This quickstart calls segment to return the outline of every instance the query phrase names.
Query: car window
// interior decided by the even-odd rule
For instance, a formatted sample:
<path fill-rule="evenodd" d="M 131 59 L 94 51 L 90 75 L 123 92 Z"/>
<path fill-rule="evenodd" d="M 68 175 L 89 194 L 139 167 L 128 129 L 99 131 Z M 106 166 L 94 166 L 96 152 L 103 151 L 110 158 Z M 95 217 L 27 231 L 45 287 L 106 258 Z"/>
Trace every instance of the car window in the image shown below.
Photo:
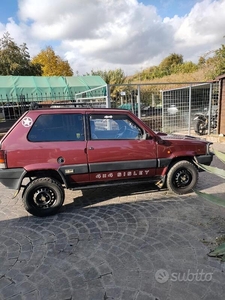
<path fill-rule="evenodd" d="M 62 141 L 84 141 L 84 133 L 83 118 L 81 114 L 44 114 L 40 115 L 34 123 L 28 135 L 28 140 L 33 142 Z"/>
<path fill-rule="evenodd" d="M 89 117 L 90 135 L 91 139 L 137 139 L 141 137 L 143 133 L 141 128 L 137 126 L 137 125 L 134 121 L 130 119 L 125 115 L 106 115 L 102 114 L 104 115 L 90 115 Z"/>

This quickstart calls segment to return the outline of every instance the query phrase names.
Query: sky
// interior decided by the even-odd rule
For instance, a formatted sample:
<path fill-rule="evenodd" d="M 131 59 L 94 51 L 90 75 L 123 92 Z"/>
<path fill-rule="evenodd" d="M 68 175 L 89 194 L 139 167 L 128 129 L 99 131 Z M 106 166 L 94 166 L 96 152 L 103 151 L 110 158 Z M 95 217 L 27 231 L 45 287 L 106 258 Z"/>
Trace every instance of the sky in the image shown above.
<path fill-rule="evenodd" d="M 184 61 L 198 62 L 199 57 L 211 53 L 225 43 L 225 0 L 112 0 L 7 0 L 0 3 L 0 39 L 5 32 L 9 32 L 11 37 L 19 45 L 26 43 L 31 58 L 50 45 L 58 56 L 68 61 L 75 75 L 84 75 L 92 71 L 122 69 L 127 76 L 132 75 L 144 69 L 158 64 L 165 58 L 173 53 L 183 55 Z"/>

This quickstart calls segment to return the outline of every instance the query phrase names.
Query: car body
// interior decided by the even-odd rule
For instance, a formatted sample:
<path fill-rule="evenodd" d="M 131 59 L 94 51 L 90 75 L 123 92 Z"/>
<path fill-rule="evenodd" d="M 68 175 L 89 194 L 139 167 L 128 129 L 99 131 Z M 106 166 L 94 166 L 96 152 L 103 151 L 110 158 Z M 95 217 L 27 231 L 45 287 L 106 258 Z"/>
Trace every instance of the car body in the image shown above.
<path fill-rule="evenodd" d="M 80 108 L 56 106 L 40 108 L 36 105 L 34 108 L 24 113 L 21 117 L 10 129 L 0 141 L 0 182 L 8 188 L 19 190 L 23 188 L 22 200 L 27 211 L 36 216 L 44 216 L 55 214 L 62 205 L 65 197 L 64 189 L 83 189 L 110 185 L 129 184 L 146 181 L 156 183 L 160 189 L 165 186 L 175 193 L 182 194 L 189 192 L 194 188 L 198 179 L 198 170 L 195 163 L 196 158 L 198 162 L 210 165 L 213 158 L 210 148 L 211 143 L 194 137 L 186 136 L 170 135 L 153 131 L 129 110 L 92 108 L 84 107 Z M 29 179 L 29 183 L 23 183 Z"/>

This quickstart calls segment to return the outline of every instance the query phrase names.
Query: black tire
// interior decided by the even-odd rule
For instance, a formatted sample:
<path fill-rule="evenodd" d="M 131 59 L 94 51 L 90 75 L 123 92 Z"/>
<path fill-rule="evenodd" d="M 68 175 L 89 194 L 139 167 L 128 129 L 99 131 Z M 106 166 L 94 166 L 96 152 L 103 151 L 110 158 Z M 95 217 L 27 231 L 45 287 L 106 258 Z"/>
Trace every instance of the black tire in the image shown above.
<path fill-rule="evenodd" d="M 62 186 L 59 182 L 54 179 L 46 177 L 38 178 L 29 183 L 25 189 L 22 198 L 25 209 L 34 216 L 43 217 L 51 215 L 56 214 L 63 204 L 65 196 L 64 190 Z"/>
<path fill-rule="evenodd" d="M 195 124 L 195 132 L 200 135 L 205 135 L 207 130 L 205 127 L 205 122 L 203 120 L 199 119 L 198 119 Z"/>
<path fill-rule="evenodd" d="M 198 171 L 194 164 L 188 161 L 184 160 L 176 163 L 171 167 L 167 175 L 167 186 L 169 190 L 177 194 L 185 194 L 189 192 L 194 188 L 197 183 L 198 179 Z"/>

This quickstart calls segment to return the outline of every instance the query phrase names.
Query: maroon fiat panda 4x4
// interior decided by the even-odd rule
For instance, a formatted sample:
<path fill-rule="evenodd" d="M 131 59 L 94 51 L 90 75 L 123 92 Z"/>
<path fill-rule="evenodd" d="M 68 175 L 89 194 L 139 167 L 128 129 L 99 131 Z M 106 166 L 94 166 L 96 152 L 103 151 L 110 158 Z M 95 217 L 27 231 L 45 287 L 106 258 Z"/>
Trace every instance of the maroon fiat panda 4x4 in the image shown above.
<path fill-rule="evenodd" d="M 177 194 L 189 193 L 197 183 L 198 170 L 193 160 L 197 159 L 200 163 L 211 164 L 212 156 L 209 149 L 211 143 L 189 136 L 179 136 L 156 133 L 128 110 L 66 107 L 54 106 L 50 108 L 40 108 L 36 105 L 34 109 L 25 112 L 0 141 L 0 182 L 8 188 L 18 190 L 23 188 L 22 197 L 25 208 L 28 212 L 36 216 L 45 216 L 55 214 L 64 203 L 64 189 L 84 189 L 90 187 L 110 186 L 114 185 L 136 183 L 143 181 L 156 183 L 160 188 L 165 187 Z"/>

